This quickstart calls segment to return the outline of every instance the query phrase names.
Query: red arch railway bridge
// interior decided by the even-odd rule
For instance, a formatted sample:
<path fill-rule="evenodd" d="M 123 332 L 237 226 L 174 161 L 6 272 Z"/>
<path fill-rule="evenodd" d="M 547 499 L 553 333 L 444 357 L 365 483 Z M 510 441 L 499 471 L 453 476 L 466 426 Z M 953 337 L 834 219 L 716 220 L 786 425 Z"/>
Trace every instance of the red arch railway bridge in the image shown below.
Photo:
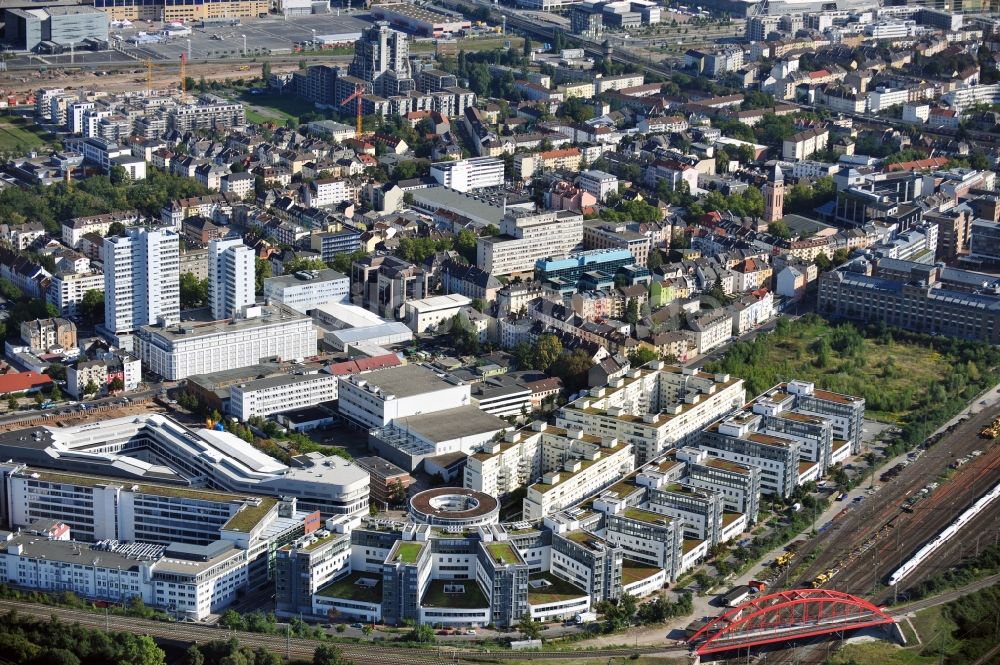
<path fill-rule="evenodd" d="M 795 589 L 755 597 L 727 611 L 707 624 L 690 637 L 688 642 L 699 655 L 763 645 L 874 626 L 892 624 L 895 620 L 881 609 L 866 600 L 841 592 L 824 589 Z"/>

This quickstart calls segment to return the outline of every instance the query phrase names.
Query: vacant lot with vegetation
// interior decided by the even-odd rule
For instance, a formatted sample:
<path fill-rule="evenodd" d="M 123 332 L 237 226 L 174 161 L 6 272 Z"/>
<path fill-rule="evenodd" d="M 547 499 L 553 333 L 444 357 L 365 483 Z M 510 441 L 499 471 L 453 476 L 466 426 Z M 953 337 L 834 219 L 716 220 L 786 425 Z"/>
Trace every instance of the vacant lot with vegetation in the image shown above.
<path fill-rule="evenodd" d="M 823 389 L 865 397 L 867 417 L 904 426 L 904 441 L 915 443 L 961 409 L 981 392 L 997 383 L 1000 350 L 987 344 L 936 337 L 876 326 L 863 327 L 848 323 L 832 323 L 816 315 L 808 315 L 794 321 L 780 319 L 774 332 L 760 335 L 754 340 L 735 344 L 721 361 L 707 365 L 708 370 L 721 370 L 746 379 L 748 393 L 755 395 L 779 382 L 794 379 L 810 380 Z"/>
<path fill-rule="evenodd" d="M 39 148 L 47 143 L 46 132 L 27 119 L 19 116 L 0 116 L 0 153 L 22 154 Z"/>

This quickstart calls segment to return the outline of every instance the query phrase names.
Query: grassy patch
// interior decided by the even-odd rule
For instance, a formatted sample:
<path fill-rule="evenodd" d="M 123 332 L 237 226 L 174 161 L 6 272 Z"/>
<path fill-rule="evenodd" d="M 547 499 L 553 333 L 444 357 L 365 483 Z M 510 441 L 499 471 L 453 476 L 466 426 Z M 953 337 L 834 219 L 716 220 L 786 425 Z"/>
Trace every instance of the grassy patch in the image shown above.
<path fill-rule="evenodd" d="M 0 116 L 0 151 L 22 153 L 42 147 L 48 143 L 47 133 L 28 119 L 17 116 Z"/>
<path fill-rule="evenodd" d="M 512 546 L 507 542 L 494 542 L 486 545 L 486 549 L 494 561 L 503 565 L 510 564 L 515 564 L 519 562 L 519 558 L 514 551 Z"/>
<path fill-rule="evenodd" d="M 282 124 L 291 119 L 297 119 L 303 115 L 316 111 L 314 104 L 290 95 L 281 95 L 268 93 L 255 95 L 245 92 L 236 100 L 248 106 L 246 113 L 247 121 L 255 123 L 274 121 Z"/>
<path fill-rule="evenodd" d="M 827 662 L 831 665 L 848 665 L 852 663 L 868 663 L 882 665 L 931 665 L 938 662 L 938 658 L 919 655 L 918 651 L 901 647 L 885 641 L 874 641 L 865 643 L 849 644 L 830 657 Z"/>
<path fill-rule="evenodd" d="M 876 327 L 859 328 L 850 324 L 834 324 L 817 315 L 808 315 L 794 321 L 780 320 L 775 332 L 758 335 L 753 341 L 736 343 L 722 361 L 705 366 L 710 371 L 720 370 L 745 378 L 749 395 L 758 394 L 781 381 L 795 378 L 814 382 L 817 388 L 839 393 L 864 397 L 866 401 L 866 417 L 897 424 L 923 423 L 929 431 L 945 420 L 986 387 L 993 385 L 998 358 L 994 348 L 987 345 Z M 915 433 L 910 439 L 917 441 L 923 439 Z"/>
<path fill-rule="evenodd" d="M 666 658 L 655 656 L 640 656 L 636 659 L 621 657 L 608 658 L 604 657 L 587 657 L 582 654 L 579 656 L 575 656 L 569 661 L 576 665 L 683 665 L 689 662 L 686 658 Z M 546 659 L 516 660 L 504 659 L 500 661 L 506 665 L 566 665 L 567 659 Z"/>
<path fill-rule="evenodd" d="M 956 626 L 944 612 L 945 606 L 941 605 L 918 611 L 911 621 L 923 644 L 934 644 L 936 640 L 940 640 L 940 635 L 942 631 L 950 635 Z"/>

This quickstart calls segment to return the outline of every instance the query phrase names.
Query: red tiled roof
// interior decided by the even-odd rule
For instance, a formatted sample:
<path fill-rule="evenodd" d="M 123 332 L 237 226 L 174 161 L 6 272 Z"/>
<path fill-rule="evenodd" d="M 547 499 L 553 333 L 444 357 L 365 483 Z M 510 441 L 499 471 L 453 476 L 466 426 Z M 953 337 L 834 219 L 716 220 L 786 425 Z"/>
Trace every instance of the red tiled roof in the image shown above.
<path fill-rule="evenodd" d="M 386 354 L 384 355 L 367 358 L 360 358 L 353 360 L 332 364 L 326 368 L 326 371 L 335 375 L 345 375 L 377 370 L 399 365 L 402 363 L 395 354 Z"/>
<path fill-rule="evenodd" d="M 11 373 L 0 376 L 0 394 L 6 394 L 20 392 L 37 389 L 49 386 L 53 383 L 49 376 L 31 371 L 20 373 Z"/>

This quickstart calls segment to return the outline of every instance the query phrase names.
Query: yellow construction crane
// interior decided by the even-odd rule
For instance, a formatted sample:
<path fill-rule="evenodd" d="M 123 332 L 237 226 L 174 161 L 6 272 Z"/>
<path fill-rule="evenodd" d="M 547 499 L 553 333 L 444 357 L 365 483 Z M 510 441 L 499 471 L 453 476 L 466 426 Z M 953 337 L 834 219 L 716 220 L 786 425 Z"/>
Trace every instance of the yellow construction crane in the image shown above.
<path fill-rule="evenodd" d="M 355 92 L 346 98 L 341 104 L 342 107 L 352 101 L 356 101 L 356 138 L 360 140 L 363 134 L 363 115 L 362 110 L 363 96 L 365 92 L 365 87 L 360 84 L 356 86 Z"/>
<path fill-rule="evenodd" d="M 182 53 L 180 57 L 180 77 L 181 95 L 182 101 L 186 100 L 186 54 Z"/>
<path fill-rule="evenodd" d="M 152 90 L 153 66 L 152 60 L 148 59 L 145 61 L 146 73 L 146 88 L 147 94 L 150 94 Z"/>

